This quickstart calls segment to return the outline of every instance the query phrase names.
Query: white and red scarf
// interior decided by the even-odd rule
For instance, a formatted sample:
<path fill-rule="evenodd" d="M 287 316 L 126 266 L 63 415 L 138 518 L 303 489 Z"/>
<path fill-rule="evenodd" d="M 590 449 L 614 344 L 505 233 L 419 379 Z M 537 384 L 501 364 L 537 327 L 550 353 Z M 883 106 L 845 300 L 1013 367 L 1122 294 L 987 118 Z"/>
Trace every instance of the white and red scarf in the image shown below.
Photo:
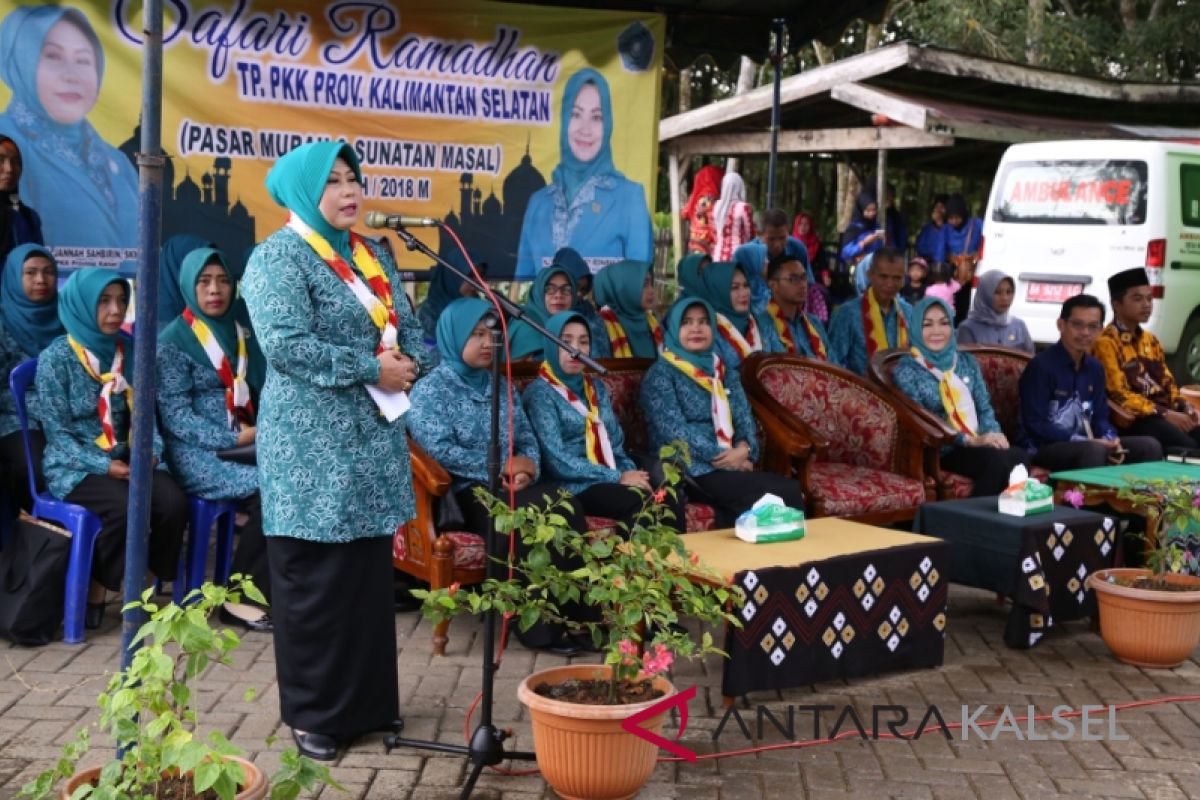
<path fill-rule="evenodd" d="M 113 393 L 124 394 L 131 413 L 133 405 L 133 395 L 132 388 L 123 377 L 124 355 L 124 347 L 121 341 L 117 342 L 113 360 L 107 372 L 101 372 L 101 366 L 97 357 L 79 343 L 72 337 L 68 336 L 68 343 L 89 376 L 101 384 L 101 390 L 97 405 L 97 410 L 102 432 L 94 441 L 96 445 L 106 452 L 110 452 L 117 443 L 116 436 L 113 426 L 112 405 L 112 397 Z"/>
<path fill-rule="evenodd" d="M 719 448 L 728 449 L 732 448 L 734 431 L 731 407 L 723 381 L 725 369 L 718 355 L 713 354 L 713 375 L 680 358 L 669 350 L 663 350 L 662 357 L 665 361 L 681 371 L 702 388 L 709 393 L 711 400 L 711 412 L 714 430 Z"/>
<path fill-rule="evenodd" d="M 237 367 L 235 372 L 230 361 L 206 323 L 195 316 L 190 308 L 184 310 L 182 317 L 203 348 L 212 366 L 225 388 L 225 401 L 228 421 L 232 430 L 242 425 L 253 425 L 255 417 L 249 384 L 246 379 L 249 359 L 246 343 L 246 330 L 235 321 L 237 340 Z"/>
<path fill-rule="evenodd" d="M 762 337 L 758 328 L 757 322 L 753 315 L 749 315 L 749 323 L 746 333 L 742 334 L 731 320 L 723 314 L 717 313 L 717 326 L 719 335 L 737 352 L 743 361 L 753 353 L 762 351 L 763 347 Z"/>

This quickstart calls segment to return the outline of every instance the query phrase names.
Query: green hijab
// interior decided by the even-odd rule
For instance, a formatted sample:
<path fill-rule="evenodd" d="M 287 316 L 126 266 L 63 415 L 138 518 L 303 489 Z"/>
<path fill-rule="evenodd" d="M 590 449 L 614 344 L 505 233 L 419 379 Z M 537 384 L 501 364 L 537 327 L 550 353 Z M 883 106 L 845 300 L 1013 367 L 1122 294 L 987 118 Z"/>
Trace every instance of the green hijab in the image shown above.
<path fill-rule="evenodd" d="M 709 375 L 714 375 L 714 365 L 713 360 L 716 337 L 716 314 L 711 304 L 702 298 L 690 296 L 681 298 L 671 306 L 664 324 L 664 349 L 668 350 L 682 360 L 704 371 Z M 713 332 L 713 339 L 708 348 L 700 352 L 691 352 L 684 347 L 680 338 L 680 331 L 683 318 L 687 309 L 699 305 L 706 310 Z"/>
<path fill-rule="evenodd" d="M 305 223 L 328 242 L 349 264 L 352 256 L 348 231 L 342 231 L 332 226 L 320 211 L 319 205 L 330 173 L 337 159 L 341 158 L 350 166 L 361 184 L 362 174 L 358 159 L 353 149 L 347 144 L 335 141 L 308 143 L 292 150 L 276 161 L 266 177 L 266 188 L 276 203 L 294 213 Z"/>
<path fill-rule="evenodd" d="M 739 265 L 732 262 L 712 262 L 700 275 L 700 289 L 695 293 L 707 301 L 716 312 L 723 315 L 733 323 L 740 333 L 746 333 L 750 323 L 750 309 L 736 313 L 731 302 L 731 285 L 736 273 L 744 273 Z"/>
<path fill-rule="evenodd" d="M 702 275 L 706 264 L 712 261 L 711 257 L 702 253 L 693 253 L 682 259 L 677 268 L 677 278 L 680 289 L 681 296 L 690 295 L 703 296 L 703 290 Z"/>
<path fill-rule="evenodd" d="M 578 396 L 582 398 L 584 392 L 584 374 L 570 375 L 563 371 L 559 357 L 559 344 L 549 337 L 543 337 L 543 350 L 545 363 L 549 365 L 550 369 L 560 381 Z M 571 310 L 567 310 L 554 315 L 546 322 L 545 326 L 550 333 L 561 339 L 563 330 L 569 322 L 578 322 L 588 329 L 588 322 L 584 316 Z"/>
<path fill-rule="evenodd" d="M 645 311 L 641 305 L 642 290 L 647 275 L 651 269 L 651 263 L 633 260 L 624 260 L 607 266 L 596 274 L 593 292 L 598 307 L 609 306 L 615 313 L 625 330 L 634 356 L 641 358 L 654 358 L 657 354 L 657 347 Z"/>
<path fill-rule="evenodd" d="M 179 270 L 179 290 L 187 309 L 209 327 L 233 369 L 237 369 L 237 315 L 236 300 L 237 286 L 230 268 L 223 254 L 214 248 L 205 247 L 193 250 L 184 258 Z M 217 262 L 229 277 L 233 294 L 229 306 L 221 316 L 213 317 L 204 312 L 196 294 L 196 286 L 202 272 L 211 260 Z M 201 366 L 210 366 L 211 362 L 203 347 L 181 314 L 168 324 L 159 337 L 159 342 L 171 342 Z M 247 336 L 247 382 L 256 395 L 262 389 L 266 369 L 265 360 L 253 336 Z"/>
<path fill-rule="evenodd" d="M 128 299 L 131 285 L 117 271 L 105 268 L 89 267 L 76 270 L 71 274 L 59 293 L 58 313 L 67 334 L 97 358 L 102 372 L 106 372 L 112 363 L 118 340 L 122 341 L 124 352 L 124 372 L 127 381 L 131 383 L 133 359 L 133 341 L 122 333 L 111 335 L 101 332 L 97 323 L 97 308 L 101 294 L 112 283 L 121 283 Z"/>
<path fill-rule="evenodd" d="M 448 304 L 438 318 L 436 330 L 437 347 L 441 356 L 441 363 L 449 367 L 474 389 L 482 393 L 488 388 L 489 370 L 471 367 L 463 362 L 462 353 L 475 327 L 485 315 L 493 311 L 491 304 L 479 298 L 460 298 Z"/>
<path fill-rule="evenodd" d="M 550 315 L 545 305 L 545 290 L 550 278 L 557 274 L 565 275 L 571 288 L 573 306 L 576 294 L 576 282 L 568 270 L 561 266 L 551 265 L 538 273 L 529 290 L 526 301 L 522 309 L 529 318 L 544 326 Z M 518 319 L 509 326 L 509 346 L 510 356 L 513 361 L 530 356 L 539 356 L 543 351 L 543 334 Z"/>
<path fill-rule="evenodd" d="M 28 298 L 23 287 L 23 269 L 26 261 L 37 256 L 45 257 L 53 264 L 57 275 L 57 263 L 48 249 L 38 244 L 23 244 L 13 249 L 6 259 L 0 279 L 0 305 L 3 309 L 3 325 L 26 356 L 35 357 L 52 341 L 64 332 L 58 313 L 57 285 L 53 286 L 56 295 L 48 302 L 36 303 Z"/>
<path fill-rule="evenodd" d="M 927 296 L 918 303 L 911 313 L 910 322 L 912 333 L 910 340 L 912 344 L 924 357 L 928 362 L 943 372 L 952 369 L 956 362 L 958 352 L 956 335 L 953 329 L 954 312 L 945 301 L 937 297 Z M 951 326 L 951 335 L 947 345 L 939 351 L 933 351 L 925 345 L 922 334 L 923 324 L 927 311 L 936 306 L 940 307 L 946 314 Z"/>

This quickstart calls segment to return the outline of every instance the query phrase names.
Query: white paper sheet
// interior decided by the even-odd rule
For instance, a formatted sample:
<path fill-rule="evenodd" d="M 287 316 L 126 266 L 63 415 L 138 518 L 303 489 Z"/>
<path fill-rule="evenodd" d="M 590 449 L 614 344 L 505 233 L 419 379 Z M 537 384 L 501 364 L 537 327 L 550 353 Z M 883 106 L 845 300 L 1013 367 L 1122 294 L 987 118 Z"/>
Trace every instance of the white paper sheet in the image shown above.
<path fill-rule="evenodd" d="M 390 391 L 381 389 L 378 385 L 367 384 L 366 389 L 388 422 L 393 422 L 406 412 L 410 408 L 411 404 L 407 393 L 403 391 Z"/>

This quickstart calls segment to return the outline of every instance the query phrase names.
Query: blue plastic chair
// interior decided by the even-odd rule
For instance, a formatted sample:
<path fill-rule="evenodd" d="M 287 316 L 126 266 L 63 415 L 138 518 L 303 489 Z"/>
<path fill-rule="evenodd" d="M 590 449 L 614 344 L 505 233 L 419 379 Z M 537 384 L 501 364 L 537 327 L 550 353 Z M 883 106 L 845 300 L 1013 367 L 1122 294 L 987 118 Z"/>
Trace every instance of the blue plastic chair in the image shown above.
<path fill-rule="evenodd" d="M 101 529 L 101 519 L 83 507 L 57 499 L 48 492 L 38 492 L 36 484 L 30 446 L 26 401 L 26 394 L 36 375 L 37 359 L 29 359 L 16 367 L 10 372 L 9 383 L 15 401 L 17 417 L 21 426 L 26 456 L 26 465 L 30 491 L 33 498 L 33 517 L 57 523 L 71 533 L 71 548 L 64 591 L 64 641 L 72 644 L 84 642 L 84 621 L 95 541 Z"/>
<path fill-rule="evenodd" d="M 218 526 L 213 582 L 221 585 L 227 581 L 231 572 L 233 541 L 235 530 L 237 505 L 235 501 L 210 500 L 189 496 L 189 530 L 185 556 L 181 557 L 179 573 L 174 583 L 173 596 L 174 603 L 181 604 L 189 592 L 200 587 L 204 583 L 210 537 L 214 524 Z"/>

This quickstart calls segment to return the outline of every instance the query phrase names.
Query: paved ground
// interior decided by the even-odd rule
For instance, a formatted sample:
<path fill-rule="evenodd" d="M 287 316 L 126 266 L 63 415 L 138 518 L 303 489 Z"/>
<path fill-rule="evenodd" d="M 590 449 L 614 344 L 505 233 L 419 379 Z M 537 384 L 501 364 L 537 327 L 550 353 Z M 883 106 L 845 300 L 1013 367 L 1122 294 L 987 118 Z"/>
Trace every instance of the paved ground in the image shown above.
<path fill-rule="evenodd" d="M 951 741 L 929 733 L 917 741 L 853 741 L 686 764 L 661 764 L 641 797 L 696 800 L 771 797 L 1037 798 L 1060 797 L 1200 798 L 1200 702 L 1163 704 L 1120 712 L 1116 726 L 1128 741 L 1082 741 L 1077 727 L 1074 741 L 1020 741 L 1010 730 L 993 741 Z M 1118 664 L 1086 623 L 1070 623 L 1031 651 L 1011 651 L 1001 644 L 1005 614 L 987 593 L 956 587 L 951 590 L 946 659 L 942 668 L 750 696 L 742 708 L 765 705 L 782 717 L 788 704 L 853 706 L 869 727 L 872 705 L 902 704 L 918 717 L 935 704 L 950 723 L 960 720 L 962 704 L 1034 706 L 1044 713 L 1059 705 L 1113 704 L 1176 695 L 1200 695 L 1200 650 L 1179 670 L 1151 671 Z M 115 618 L 82 646 L 55 644 L 39 649 L 0 649 L 0 798 L 6 798 L 52 759 L 77 726 L 95 721 L 94 696 L 117 662 L 119 631 Z M 396 616 L 403 706 L 410 736 L 461 743 L 465 712 L 478 690 L 479 625 L 467 618 L 454 621 L 447 658 L 430 656 L 428 625 L 413 612 Z M 290 738 L 278 719 L 270 636 L 247 634 L 235 668 L 213 667 L 200 683 L 201 722 L 220 728 L 270 772 Z M 333 771 L 350 793 L 325 792 L 322 797 L 452 798 L 464 777 L 463 759 L 414 751 L 384 752 L 380 737 L 359 742 L 343 755 Z M 719 660 L 681 666 L 673 673 L 679 686 L 698 685 L 684 742 L 701 753 L 716 752 L 711 735 L 721 720 Z M 531 669 L 563 662 L 514 647 L 506 654 L 497 684 L 496 722 L 514 729 L 516 747 L 530 748 L 528 725 L 515 696 L 516 685 Z M 552 796 L 538 777 L 484 776 L 474 797 L 522 800 Z M 719 739 L 723 751 L 748 746 L 732 720 Z M 797 737 L 811 737 L 812 714 L 797 715 Z M 261 690 L 253 702 L 243 700 L 246 688 Z M 776 745 L 785 739 L 774 732 L 763 743 Z M 272 733 L 280 737 L 271 747 L 263 742 Z M 825 716 L 821 726 L 826 732 L 834 721 Z M 743 715 L 754 726 L 754 710 Z"/>

